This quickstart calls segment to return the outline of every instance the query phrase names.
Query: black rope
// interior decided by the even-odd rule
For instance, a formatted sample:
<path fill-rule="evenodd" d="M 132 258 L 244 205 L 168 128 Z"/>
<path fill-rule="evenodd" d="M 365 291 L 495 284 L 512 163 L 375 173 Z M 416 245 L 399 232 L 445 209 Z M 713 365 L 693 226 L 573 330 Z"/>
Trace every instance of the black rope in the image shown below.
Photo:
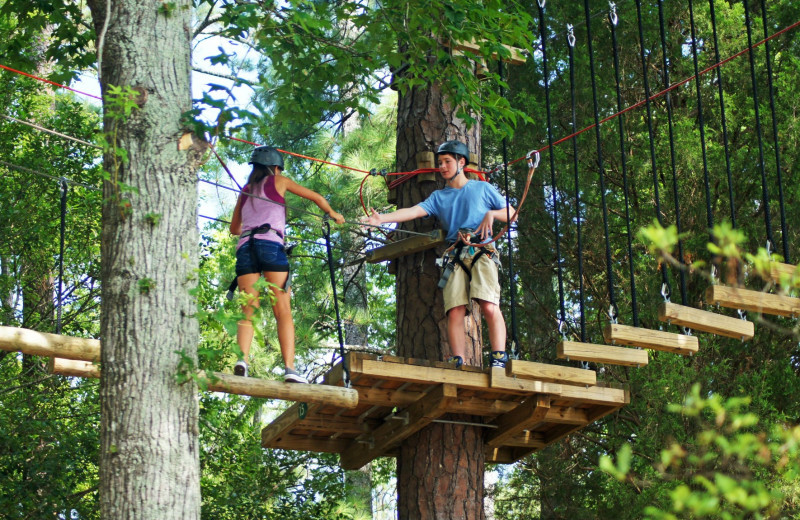
<path fill-rule="evenodd" d="M 735 200 L 733 188 L 729 143 L 727 127 L 726 112 L 724 97 L 723 80 L 721 67 L 717 67 L 716 70 L 719 101 L 720 105 L 721 123 L 726 164 L 726 170 L 728 186 L 729 204 L 729 209 L 732 228 L 736 228 L 735 205 Z M 715 58 L 715 63 L 719 63 L 721 59 L 720 55 L 714 4 L 714 0 L 709 0 Z"/>
<path fill-rule="evenodd" d="M 624 115 L 619 115 L 618 120 L 619 137 L 624 196 L 628 259 L 631 287 L 631 298 L 633 325 L 638 328 L 639 323 L 637 295 L 634 268 L 634 258 L 632 244 L 631 221 L 629 205 L 629 192 L 627 170 L 627 155 L 625 143 Z M 614 6 L 609 14 L 612 39 L 617 105 L 617 110 L 622 111 L 622 103 L 621 88 L 616 30 L 618 19 Z"/>
<path fill-rule="evenodd" d="M 323 232 L 326 244 L 327 257 L 327 261 L 329 269 L 331 283 L 336 317 L 340 353 L 344 374 L 345 386 L 350 387 L 350 373 L 344 348 L 344 342 L 337 293 L 337 286 L 335 277 L 333 257 L 330 237 L 331 231 L 329 219 L 325 218 Z"/>
<path fill-rule="evenodd" d="M 578 149 L 577 144 L 577 136 L 573 135 L 571 139 L 573 148 L 573 163 L 575 190 L 575 198 L 576 220 L 578 275 L 580 334 L 581 342 L 586 342 L 585 298 L 584 293 L 583 256 L 582 231 L 582 218 L 579 179 Z M 575 39 L 572 26 L 568 26 L 569 71 L 570 75 L 571 113 L 571 117 L 572 131 L 575 132 L 577 128 L 576 115 L 576 96 L 574 66 L 574 47 Z"/>
<path fill-rule="evenodd" d="M 63 177 L 60 181 L 60 238 L 59 261 L 58 301 L 55 333 L 60 335 L 62 328 L 62 309 L 63 303 L 62 299 L 63 295 L 64 261 L 66 226 L 67 201 L 68 183 Z"/>
<path fill-rule="evenodd" d="M 710 183 L 709 178 L 705 132 L 704 116 L 701 93 L 701 83 L 699 79 L 694 82 L 695 86 L 697 101 L 698 121 L 700 136 L 703 166 L 703 173 L 706 208 L 706 218 L 708 231 L 711 241 L 714 241 L 713 228 L 714 223 L 711 202 Z M 693 5 L 693 0 L 688 0 L 689 5 L 691 42 L 694 72 L 695 76 L 699 78 L 699 73 L 696 29 Z"/>
<path fill-rule="evenodd" d="M 502 140 L 502 155 L 504 175 L 504 186 L 506 197 L 506 214 L 508 225 L 508 231 L 506 234 L 506 239 L 508 250 L 508 269 L 511 312 L 511 353 L 514 359 L 519 358 L 519 349 L 520 344 L 518 334 L 518 322 L 516 310 L 516 283 L 513 259 L 513 246 L 511 234 L 512 227 L 510 209 L 508 167 L 508 161 L 507 138 L 504 136 Z M 498 70 L 501 81 L 501 85 L 499 88 L 499 94 L 501 98 L 505 96 L 505 92 L 502 83 L 504 80 L 504 72 L 502 59 L 498 63 Z"/>
<path fill-rule="evenodd" d="M 766 40 L 765 45 L 765 50 L 767 70 L 767 74 L 772 122 L 778 191 L 781 225 L 783 253 L 785 263 L 790 263 L 788 243 L 788 238 L 785 209 L 780 150 L 774 94 L 773 75 L 771 61 L 770 43 Z M 762 18 L 764 37 L 768 39 L 767 13 L 764 0 L 761 0 Z"/>
<path fill-rule="evenodd" d="M 652 108 L 650 99 L 651 95 L 648 78 L 648 71 L 645 47 L 641 9 L 641 0 L 635 0 L 637 9 L 637 17 L 640 46 L 640 55 L 642 67 L 646 106 L 650 154 L 653 183 L 656 218 L 660 226 L 664 228 L 664 220 L 660 203 L 658 169 L 655 148 L 655 142 L 653 124 Z M 668 299 L 671 293 L 671 287 L 668 275 L 668 266 L 664 262 L 660 268 L 664 295 Z"/>
<path fill-rule="evenodd" d="M 667 111 L 670 157 L 672 174 L 672 183 L 675 212 L 675 222 L 679 237 L 681 232 L 680 207 L 677 178 L 674 137 L 673 116 L 671 98 L 671 92 L 667 92 L 665 98 Z M 669 70 L 670 62 L 666 40 L 666 34 L 663 9 L 663 0 L 658 0 L 659 25 L 662 51 L 664 87 L 668 88 L 670 85 Z M 684 269 L 679 269 L 679 273 L 681 300 L 682 305 L 687 305 L 686 273 Z M 679 238 L 678 241 L 678 261 L 684 263 L 683 241 Z"/>
<path fill-rule="evenodd" d="M 766 233 L 770 249 L 774 246 L 775 242 L 773 236 L 769 204 L 769 195 L 764 161 L 763 138 L 763 134 L 760 119 L 760 114 L 758 92 L 755 68 L 754 52 L 752 50 L 747 54 L 749 55 L 752 89 L 752 94 L 754 105 L 754 114 L 758 140 L 759 160 L 759 164 L 762 186 L 762 202 L 764 209 L 764 214 Z M 752 48 L 752 33 L 749 9 L 747 0 L 743 0 L 746 29 L 748 41 L 748 47 Z"/>
<path fill-rule="evenodd" d="M 557 186 L 553 148 L 553 139 L 551 117 L 551 105 L 549 91 L 549 75 L 547 63 L 546 42 L 546 31 L 544 15 L 544 2 L 538 2 L 539 6 L 539 11 L 543 76 L 545 95 L 547 126 L 548 150 L 550 166 L 553 213 L 554 217 L 555 247 L 556 256 L 559 300 L 560 323 L 566 323 L 564 287 L 563 286 L 563 268 L 562 257 L 560 247 L 560 237 L 557 198 Z"/>
<path fill-rule="evenodd" d="M 597 158 L 602 209 L 605 240 L 605 251 L 607 270 L 608 287 L 610 308 L 609 311 L 609 317 L 614 321 L 617 315 L 612 260 L 610 242 L 606 196 L 605 176 L 602 151 L 602 146 L 600 129 L 596 79 L 592 43 L 590 16 L 589 5 L 589 0 L 584 0 L 589 58 L 593 100 L 595 130 L 597 153 Z"/>

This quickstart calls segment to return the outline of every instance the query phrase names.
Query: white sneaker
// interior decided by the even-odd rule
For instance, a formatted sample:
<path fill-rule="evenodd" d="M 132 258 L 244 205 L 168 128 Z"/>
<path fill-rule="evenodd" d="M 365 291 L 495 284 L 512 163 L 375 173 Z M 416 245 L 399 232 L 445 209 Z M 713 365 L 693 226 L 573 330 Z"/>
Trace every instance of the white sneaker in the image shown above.
<path fill-rule="evenodd" d="M 241 360 L 236 363 L 233 370 L 234 375 L 244 377 L 248 377 L 248 366 L 245 361 Z"/>
<path fill-rule="evenodd" d="M 296 383 L 307 384 L 308 380 L 300 374 L 294 370 L 289 368 L 285 368 L 284 378 L 284 382 L 291 383 Z"/>

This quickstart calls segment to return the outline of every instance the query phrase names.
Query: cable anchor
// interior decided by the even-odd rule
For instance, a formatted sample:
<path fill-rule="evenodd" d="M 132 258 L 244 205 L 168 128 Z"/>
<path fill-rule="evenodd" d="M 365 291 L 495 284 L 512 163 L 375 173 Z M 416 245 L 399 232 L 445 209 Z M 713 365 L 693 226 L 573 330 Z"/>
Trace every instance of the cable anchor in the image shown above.
<path fill-rule="evenodd" d="M 546 0 L 538 0 L 538 4 L 541 9 L 544 9 L 546 2 Z"/>
<path fill-rule="evenodd" d="M 682 327 L 682 331 L 684 335 L 690 336 L 694 335 L 692 333 L 692 329 L 687 327 Z"/>
<path fill-rule="evenodd" d="M 744 321 L 747 321 L 747 317 L 746 313 L 747 312 L 742 309 L 737 309 L 740 319 Z"/>
<path fill-rule="evenodd" d="M 609 2 L 609 9 L 610 7 L 609 18 L 610 22 L 615 26 L 617 26 L 618 22 L 618 16 L 616 8 L 616 4 L 613 2 Z"/>
<path fill-rule="evenodd" d="M 535 169 L 538 167 L 540 159 L 540 155 L 538 150 L 531 150 L 526 156 L 528 167 Z M 535 159 L 531 158 L 535 156 Z"/>
<path fill-rule="evenodd" d="M 570 47 L 574 47 L 576 42 L 576 38 L 574 34 L 574 26 L 571 24 L 567 24 L 567 40 Z"/>
<path fill-rule="evenodd" d="M 716 285 L 717 281 L 718 272 L 717 271 L 717 266 L 714 264 L 711 265 L 710 274 L 710 281 L 712 285 Z"/>
<path fill-rule="evenodd" d="M 567 340 L 566 333 L 566 322 L 563 320 L 559 319 L 558 322 L 558 331 L 561 336 L 562 340 Z"/>
<path fill-rule="evenodd" d="M 662 297 L 663 296 L 665 304 L 670 302 L 670 296 L 671 292 L 667 284 L 666 283 L 662 283 L 661 292 Z"/>
<path fill-rule="evenodd" d="M 608 313 L 612 324 L 617 324 L 617 312 L 615 307 L 614 304 L 610 304 Z"/>

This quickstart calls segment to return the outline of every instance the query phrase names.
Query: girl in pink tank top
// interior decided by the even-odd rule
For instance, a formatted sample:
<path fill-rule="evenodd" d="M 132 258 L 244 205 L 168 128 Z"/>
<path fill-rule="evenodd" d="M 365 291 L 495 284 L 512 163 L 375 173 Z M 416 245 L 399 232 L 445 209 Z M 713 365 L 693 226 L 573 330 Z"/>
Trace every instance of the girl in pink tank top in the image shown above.
<path fill-rule="evenodd" d="M 292 319 L 290 293 L 284 289 L 288 278 L 289 264 L 283 247 L 285 222 L 285 192 L 289 192 L 312 201 L 338 224 L 344 223 L 344 217 L 333 210 L 327 200 L 319 194 L 301 186 L 281 174 L 284 164 L 282 154 L 270 146 L 261 146 L 254 149 L 249 163 L 254 167 L 237 201 L 230 227 L 231 234 L 242 236 L 237 244 L 237 261 L 236 270 L 239 290 L 249 295 L 249 302 L 242 307 L 245 319 L 238 321 L 237 340 L 243 358 L 234 366 L 234 374 L 247 377 L 248 369 L 247 361 L 254 333 L 252 319 L 255 308 L 260 307 L 259 292 L 254 287 L 255 282 L 263 275 L 269 283 L 274 303 L 272 308 L 277 324 L 279 342 L 285 366 L 284 381 L 306 383 L 306 379 L 295 371 L 295 327 Z"/>

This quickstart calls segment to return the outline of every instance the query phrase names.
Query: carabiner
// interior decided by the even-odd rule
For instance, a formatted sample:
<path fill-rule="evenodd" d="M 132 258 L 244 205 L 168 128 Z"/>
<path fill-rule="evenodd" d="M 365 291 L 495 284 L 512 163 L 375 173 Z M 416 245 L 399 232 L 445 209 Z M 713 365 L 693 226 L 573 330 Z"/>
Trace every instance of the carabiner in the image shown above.
<path fill-rule="evenodd" d="M 575 46 L 576 39 L 574 33 L 574 26 L 571 24 L 567 24 L 567 32 L 568 30 L 567 40 L 571 48 Z"/>
<path fill-rule="evenodd" d="M 609 2 L 609 6 L 610 10 L 609 17 L 610 22 L 615 26 L 617 26 L 618 22 L 618 16 L 616 8 L 616 4 L 613 2 Z"/>
<path fill-rule="evenodd" d="M 529 168 L 537 169 L 540 159 L 540 155 L 538 150 L 531 150 L 526 156 Z M 532 155 L 535 156 L 535 160 L 532 160 Z"/>

